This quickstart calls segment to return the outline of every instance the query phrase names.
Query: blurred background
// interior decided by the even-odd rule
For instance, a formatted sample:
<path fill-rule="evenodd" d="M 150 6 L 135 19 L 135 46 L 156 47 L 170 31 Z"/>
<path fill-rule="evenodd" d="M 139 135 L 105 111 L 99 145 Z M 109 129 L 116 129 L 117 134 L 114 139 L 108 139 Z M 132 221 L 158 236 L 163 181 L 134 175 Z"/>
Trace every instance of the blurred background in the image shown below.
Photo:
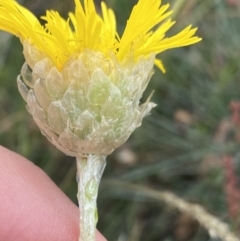
<path fill-rule="evenodd" d="M 173 208 L 166 203 L 150 197 L 144 188 L 172 192 L 190 203 L 201 205 L 209 212 L 228 224 L 233 232 L 240 236 L 240 189 L 239 185 L 240 161 L 240 46 L 240 0 L 169 0 L 174 11 L 173 18 L 178 22 L 168 34 L 173 34 L 189 24 L 198 27 L 198 36 L 202 37 L 204 41 L 189 47 L 168 51 L 161 56 L 167 71 L 164 75 L 157 68 L 143 99 L 155 90 L 152 101 L 158 104 L 149 117 L 145 118 L 141 127 L 136 130 L 125 145 L 119 148 L 109 157 L 98 197 L 99 219 L 98 228 L 109 241 L 196 241 L 221 240 L 209 236 L 208 232 L 190 216 Z M 41 134 L 33 120 L 25 108 L 25 103 L 17 90 L 16 79 L 24 62 L 21 45 L 16 37 L 0 32 L 0 144 L 26 157 L 44 170 L 73 202 L 77 203 L 76 169 L 74 159 L 64 155 L 53 146 Z M 43 15 L 46 9 L 58 10 L 64 16 L 74 8 L 73 0 L 57 1 L 26 0 L 20 2 L 39 16 Z M 118 29 L 121 35 L 127 19 L 136 0 L 106 0 L 108 6 L 115 10 L 118 23 Z M 141 195 L 125 185 L 119 189 L 114 183 L 108 184 L 111 179 L 137 184 L 143 187 Z M 96 5 L 100 6 L 100 1 L 96 0 Z"/>

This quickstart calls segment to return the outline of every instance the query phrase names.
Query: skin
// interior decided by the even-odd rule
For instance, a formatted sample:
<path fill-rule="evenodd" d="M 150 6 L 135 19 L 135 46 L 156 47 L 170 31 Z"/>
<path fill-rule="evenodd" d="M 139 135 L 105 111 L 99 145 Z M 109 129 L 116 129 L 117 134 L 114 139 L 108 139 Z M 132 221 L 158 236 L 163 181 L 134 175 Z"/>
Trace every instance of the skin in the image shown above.
<path fill-rule="evenodd" d="M 78 222 L 79 218 L 78 208 L 53 182 L 41 169 L 23 157 L 1 146 L 0 147 L 0 241 L 73 241 L 77 241 L 79 234 Z M 96 241 L 107 241 L 97 230 Z"/>

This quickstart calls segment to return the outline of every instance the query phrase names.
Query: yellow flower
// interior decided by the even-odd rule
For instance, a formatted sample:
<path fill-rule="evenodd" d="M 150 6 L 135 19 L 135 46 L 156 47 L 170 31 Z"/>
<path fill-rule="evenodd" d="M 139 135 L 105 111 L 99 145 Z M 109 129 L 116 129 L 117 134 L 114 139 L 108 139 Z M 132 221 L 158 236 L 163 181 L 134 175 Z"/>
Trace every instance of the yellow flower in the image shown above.
<path fill-rule="evenodd" d="M 156 59 L 156 55 L 168 49 L 192 44 L 202 40 L 194 35 L 196 31 L 189 26 L 174 36 L 167 38 L 165 34 L 175 22 L 167 18 L 172 13 L 167 11 L 169 4 L 160 6 L 161 0 L 140 0 L 133 9 L 121 38 L 116 31 L 116 22 L 114 12 L 106 7 L 105 3 L 101 3 L 102 17 L 96 12 L 93 0 L 84 0 L 84 9 L 79 0 L 75 0 L 76 8 L 74 13 L 69 13 L 69 17 L 66 21 L 56 11 L 47 11 L 46 16 L 41 18 L 47 22 L 43 27 L 33 14 L 13 0 L 0 0 L 0 29 L 7 31 L 19 37 L 23 45 L 23 51 L 26 61 L 17 80 L 20 93 L 26 102 L 28 110 L 44 135 L 59 149 L 69 156 L 88 156 L 88 154 L 107 155 L 126 141 L 133 131 L 141 124 L 143 117 L 147 115 L 155 105 L 148 100 L 140 106 L 140 99 L 149 82 L 155 63 L 164 73 L 164 68 L 161 60 Z"/>
<path fill-rule="evenodd" d="M 17 36 L 23 43 L 27 41 L 39 51 L 32 63 L 29 63 L 31 67 L 40 59 L 44 56 L 48 57 L 60 71 L 67 61 L 73 58 L 77 58 L 79 53 L 87 49 L 102 53 L 105 58 L 109 58 L 114 54 L 121 65 L 122 64 L 132 58 L 136 63 L 140 58 L 147 57 L 153 53 L 156 55 L 168 49 L 190 45 L 202 40 L 194 36 L 196 29 L 189 26 L 174 36 L 166 38 L 165 33 L 173 26 L 175 22 L 167 18 L 171 15 L 171 11 L 167 11 L 169 7 L 169 3 L 160 7 L 161 0 L 139 0 L 133 9 L 123 34 L 121 38 L 116 31 L 116 22 L 114 12 L 106 6 L 105 2 L 101 2 L 102 16 L 97 13 L 94 5 L 93 0 L 84 0 L 84 9 L 79 0 L 75 0 L 76 8 L 74 13 L 69 13 L 69 18 L 65 20 L 55 11 L 47 11 L 46 16 L 40 17 L 47 22 L 42 26 L 36 17 L 29 11 L 13 0 L 0 0 L 0 28 Z M 159 59 L 155 59 L 155 63 L 164 73 L 165 71 L 162 63 Z"/>

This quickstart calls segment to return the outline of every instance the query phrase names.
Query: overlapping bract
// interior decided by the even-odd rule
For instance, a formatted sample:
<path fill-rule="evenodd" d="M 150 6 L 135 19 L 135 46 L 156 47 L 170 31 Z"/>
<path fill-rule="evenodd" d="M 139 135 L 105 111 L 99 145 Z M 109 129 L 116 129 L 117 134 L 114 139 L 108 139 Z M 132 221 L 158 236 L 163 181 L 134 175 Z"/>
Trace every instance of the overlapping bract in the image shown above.
<path fill-rule="evenodd" d="M 46 58 L 38 62 L 31 71 L 25 62 L 21 72 L 21 76 L 18 77 L 18 85 L 20 92 L 27 103 L 27 108 L 42 132 L 56 147 L 68 155 L 75 156 L 83 156 L 89 153 L 99 155 L 108 155 L 116 148 L 125 142 L 134 130 L 141 125 L 142 119 L 155 105 L 149 101 L 139 106 L 139 102 L 152 74 L 152 70 L 154 63 L 154 54 L 148 58 L 139 60 L 137 64 L 132 64 L 124 67 L 118 64 L 117 59 L 105 59 L 103 55 L 97 52 L 87 50 L 80 54 L 78 58 L 68 62 L 64 67 L 61 72 Z"/>

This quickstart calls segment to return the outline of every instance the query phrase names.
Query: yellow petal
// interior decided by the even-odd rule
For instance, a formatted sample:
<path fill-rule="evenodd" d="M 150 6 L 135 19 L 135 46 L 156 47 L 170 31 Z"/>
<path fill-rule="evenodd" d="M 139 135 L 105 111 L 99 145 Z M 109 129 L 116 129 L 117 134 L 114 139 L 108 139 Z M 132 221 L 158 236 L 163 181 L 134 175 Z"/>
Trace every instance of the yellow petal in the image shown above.
<path fill-rule="evenodd" d="M 110 9 L 108 9 L 105 3 L 101 2 L 102 18 L 96 11 L 93 0 L 84 0 L 84 7 L 79 0 L 74 0 L 76 5 L 75 12 L 69 14 L 69 19 L 65 20 L 55 11 L 47 11 L 46 15 L 41 18 L 46 21 L 44 26 L 41 25 L 36 17 L 29 11 L 13 0 L 0 0 L 0 29 L 12 33 L 18 37 L 23 41 L 27 40 L 33 45 L 44 55 L 49 58 L 56 67 L 61 70 L 63 66 L 68 60 L 77 56 L 86 49 L 100 52 L 107 58 L 115 54 L 120 64 L 131 58 L 137 62 L 140 58 L 146 58 L 152 54 L 158 54 L 168 49 L 186 46 L 199 42 L 202 39 L 195 36 L 196 28 L 192 29 L 190 25 L 175 35 L 166 39 L 165 35 L 175 22 L 168 18 L 172 12 L 168 10 L 170 4 L 162 5 L 160 0 L 139 0 L 134 7 L 128 20 L 122 37 L 120 38 L 116 30 L 116 21 L 114 12 Z M 156 65 L 164 72 L 163 64 L 156 59 Z M 71 29 L 70 25 L 74 26 Z"/>

